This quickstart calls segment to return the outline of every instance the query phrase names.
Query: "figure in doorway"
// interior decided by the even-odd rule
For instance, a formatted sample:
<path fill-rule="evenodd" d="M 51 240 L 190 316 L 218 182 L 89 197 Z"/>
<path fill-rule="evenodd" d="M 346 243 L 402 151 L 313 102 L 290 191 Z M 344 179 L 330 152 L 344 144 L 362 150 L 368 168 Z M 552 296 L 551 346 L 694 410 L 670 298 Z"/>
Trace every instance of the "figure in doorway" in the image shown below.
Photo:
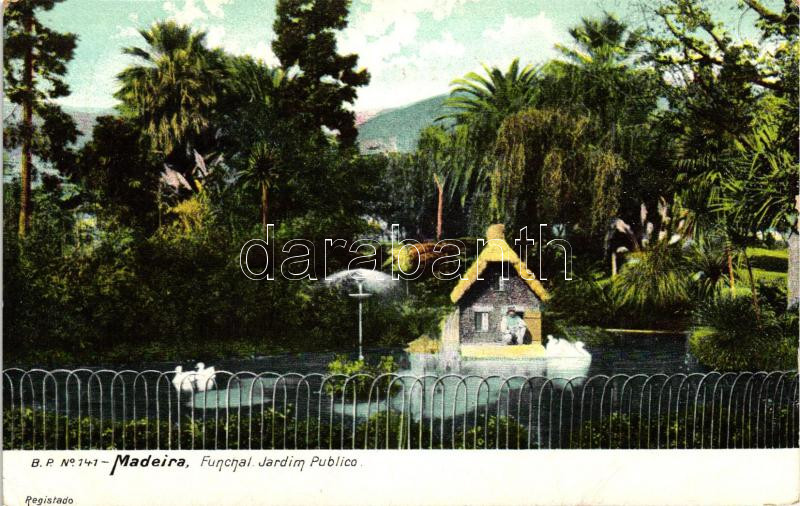
<path fill-rule="evenodd" d="M 503 343 L 507 345 L 522 345 L 527 328 L 524 321 L 513 308 L 509 308 L 506 315 L 501 322 L 501 335 Z"/>

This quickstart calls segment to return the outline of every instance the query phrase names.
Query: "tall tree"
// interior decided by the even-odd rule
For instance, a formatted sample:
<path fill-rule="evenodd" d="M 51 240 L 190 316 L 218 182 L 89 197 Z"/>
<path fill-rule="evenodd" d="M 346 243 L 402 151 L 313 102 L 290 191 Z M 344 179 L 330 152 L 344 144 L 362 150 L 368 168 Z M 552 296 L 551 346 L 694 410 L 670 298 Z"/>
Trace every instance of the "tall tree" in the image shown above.
<path fill-rule="evenodd" d="M 121 86 L 114 96 L 122 102 L 123 111 L 136 119 L 150 140 L 152 149 L 162 157 L 193 184 L 194 151 L 205 153 L 213 141 L 214 133 L 212 120 L 219 93 L 219 88 L 224 76 L 224 63 L 221 51 L 205 48 L 205 32 L 195 32 L 189 27 L 168 21 L 155 23 L 148 29 L 139 32 L 146 43 L 146 47 L 127 47 L 122 52 L 138 59 L 138 63 L 123 70 L 118 76 Z"/>
<path fill-rule="evenodd" d="M 132 119 L 109 116 L 100 116 L 93 128 L 92 137 L 80 150 L 75 167 L 75 176 L 94 197 L 100 205 L 97 211 L 99 217 L 131 227 L 137 227 L 149 232 L 156 228 L 157 222 L 159 179 L 162 166 L 143 139 L 141 129 Z"/>
<path fill-rule="evenodd" d="M 487 133 L 491 130 L 496 129 L 505 117 L 530 105 L 537 90 L 534 85 L 538 76 L 538 69 L 531 65 L 520 67 L 519 59 L 514 59 L 505 73 L 500 68 L 483 66 L 486 77 L 472 72 L 452 82 L 453 88 L 444 104 L 453 111 L 443 117 L 454 117 L 459 124 L 469 124 L 481 133 Z"/>
<path fill-rule="evenodd" d="M 561 56 L 543 67 L 539 106 L 563 110 L 591 117 L 594 128 L 593 143 L 608 146 L 625 159 L 627 165 L 620 211 L 625 220 L 635 219 L 642 204 L 655 206 L 659 198 L 669 192 L 673 181 L 673 171 L 670 162 L 671 141 L 658 113 L 658 102 L 665 92 L 659 74 L 648 66 L 640 64 L 645 42 L 642 30 L 632 28 L 612 14 L 607 13 L 601 18 L 583 18 L 580 23 L 569 30 L 572 40 L 570 44 L 556 44 Z"/>
<path fill-rule="evenodd" d="M 708 211 L 719 211 L 730 236 L 742 246 L 758 227 L 791 225 L 790 257 L 800 259 L 800 242 L 792 236 L 796 235 L 794 202 L 798 194 L 796 172 L 799 134 L 797 121 L 798 75 L 800 48 L 797 5 L 792 0 L 784 0 L 781 7 L 758 0 L 740 0 L 737 9 L 754 18 L 758 41 L 740 37 L 718 20 L 707 4 L 699 0 L 661 0 L 652 11 L 660 26 L 647 37 L 652 46 L 651 59 L 659 70 L 670 76 L 670 105 L 682 162 L 678 182 L 687 202 L 699 217 Z"/>
<path fill-rule="evenodd" d="M 544 83 L 543 100 L 549 105 L 591 112 L 605 128 L 610 136 L 616 135 L 621 128 L 640 126 L 654 108 L 659 90 L 657 74 L 647 69 L 635 66 L 644 42 L 642 30 L 634 30 L 611 14 L 606 13 L 603 18 L 583 18 L 580 24 L 569 29 L 573 44 L 556 44 L 556 49 L 561 53 L 563 60 L 557 59 L 552 61 L 544 71 L 548 78 Z"/>
<path fill-rule="evenodd" d="M 278 0 L 276 8 L 277 19 L 274 24 L 275 39 L 272 47 L 284 71 L 295 75 L 286 96 L 289 106 L 295 114 L 303 118 L 307 128 L 318 130 L 322 127 L 338 132 L 342 146 L 352 146 L 357 138 L 354 112 L 345 108 L 345 104 L 353 104 L 357 95 L 357 88 L 368 84 L 370 78 L 367 70 L 357 68 L 358 55 L 354 54 L 340 55 L 337 51 L 336 32 L 345 28 L 351 0 Z"/>
<path fill-rule="evenodd" d="M 228 81 L 222 107 L 220 138 L 224 153 L 230 164 L 242 174 L 245 186 L 257 186 L 260 200 L 260 221 L 265 230 L 269 217 L 269 193 L 286 174 L 280 169 L 293 164 L 294 155 L 308 139 L 304 136 L 298 136 L 293 129 L 296 124 L 290 112 L 281 108 L 284 104 L 282 98 L 291 79 L 279 68 L 272 68 L 247 56 L 228 58 Z"/>
<path fill-rule="evenodd" d="M 72 59 L 77 39 L 76 35 L 69 33 L 59 33 L 43 25 L 37 17 L 39 12 L 51 10 L 60 0 L 23 0 L 4 4 L 4 57 L 5 95 L 13 103 L 22 107 L 22 121 L 8 123 L 5 129 L 6 144 L 10 147 L 21 146 L 21 159 L 20 168 L 21 190 L 18 234 L 24 237 L 29 229 L 32 210 L 31 191 L 35 156 L 62 166 L 72 155 L 68 145 L 77 139 L 77 131 L 74 121 L 50 100 L 69 95 L 69 89 L 63 78 L 66 72 L 66 63 Z M 34 115 L 42 121 L 38 125 L 34 122 Z"/>
<path fill-rule="evenodd" d="M 477 209 L 484 208 L 481 202 L 488 191 L 491 168 L 491 149 L 501 124 L 506 117 L 522 110 L 534 103 L 538 89 L 536 85 L 539 75 L 538 69 L 530 64 L 522 68 L 516 58 L 506 71 L 493 67 L 484 66 L 485 76 L 472 72 L 452 82 L 453 87 L 445 105 L 451 110 L 439 120 L 450 118 L 455 120 L 453 140 L 460 155 L 453 158 L 453 180 L 450 186 L 451 194 L 460 193 L 462 205 L 471 205 Z M 480 229 L 483 224 L 477 216 L 472 217 Z M 470 194 L 474 203 L 466 202 Z"/>
<path fill-rule="evenodd" d="M 529 108 L 506 118 L 499 130 L 494 149 L 495 158 L 491 172 L 491 191 L 490 210 L 492 219 L 514 224 L 518 227 L 540 223 L 562 223 L 585 237 L 598 237 L 611 218 L 618 212 L 622 175 L 626 166 L 625 161 L 607 146 L 592 141 L 598 136 L 591 128 L 591 118 L 556 109 Z"/>
<path fill-rule="evenodd" d="M 426 174 L 430 174 L 437 191 L 436 222 L 436 240 L 441 240 L 443 231 L 444 211 L 444 188 L 450 172 L 450 165 L 451 137 L 441 126 L 430 126 L 423 130 L 420 135 L 415 156 L 417 166 Z"/>

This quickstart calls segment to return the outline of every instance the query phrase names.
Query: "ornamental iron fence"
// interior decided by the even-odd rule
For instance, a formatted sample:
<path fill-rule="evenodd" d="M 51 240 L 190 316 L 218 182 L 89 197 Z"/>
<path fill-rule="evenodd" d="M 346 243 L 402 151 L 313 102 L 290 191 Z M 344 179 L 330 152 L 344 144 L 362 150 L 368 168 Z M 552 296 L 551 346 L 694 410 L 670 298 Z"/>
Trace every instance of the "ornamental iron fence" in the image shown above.
<path fill-rule="evenodd" d="M 379 376 L 219 371 L 181 374 L 174 371 L 5 369 L 3 373 L 3 440 L 5 449 L 463 449 L 569 449 L 798 448 L 798 373 L 794 371 L 723 373 L 606 375 L 571 378 L 384 374 Z"/>

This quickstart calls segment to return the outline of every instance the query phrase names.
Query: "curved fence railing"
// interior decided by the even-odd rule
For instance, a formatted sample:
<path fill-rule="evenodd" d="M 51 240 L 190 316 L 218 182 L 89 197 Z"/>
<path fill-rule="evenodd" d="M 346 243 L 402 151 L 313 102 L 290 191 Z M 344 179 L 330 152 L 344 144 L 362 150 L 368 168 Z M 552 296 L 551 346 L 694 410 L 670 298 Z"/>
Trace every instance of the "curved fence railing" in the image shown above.
<path fill-rule="evenodd" d="M 705 448 L 785 448 L 798 446 L 798 372 L 604 375 L 566 379 L 487 376 L 337 375 L 217 371 L 213 377 L 179 376 L 173 371 L 7 369 L 3 371 L 4 441 L 5 449 L 266 449 L 491 448 L 514 449 L 555 448 L 617 448 L 640 449 Z"/>

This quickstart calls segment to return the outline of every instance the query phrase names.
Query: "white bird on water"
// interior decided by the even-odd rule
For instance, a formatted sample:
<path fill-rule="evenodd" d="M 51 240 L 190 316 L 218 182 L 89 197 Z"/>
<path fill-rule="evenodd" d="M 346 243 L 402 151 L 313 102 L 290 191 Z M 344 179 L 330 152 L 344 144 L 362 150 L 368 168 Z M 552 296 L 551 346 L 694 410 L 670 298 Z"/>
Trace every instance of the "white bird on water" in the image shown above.
<path fill-rule="evenodd" d="M 583 342 L 579 341 L 573 343 L 565 339 L 558 339 L 551 335 L 548 335 L 548 342 L 545 349 L 546 357 L 551 358 L 559 358 L 563 357 L 578 358 L 590 358 L 591 356 L 589 352 L 584 348 L 585 344 Z"/>
<path fill-rule="evenodd" d="M 183 372 L 183 369 L 180 365 L 175 367 L 175 374 L 172 380 L 174 386 L 178 392 L 194 392 L 196 387 L 197 374 L 193 371 Z"/>
<path fill-rule="evenodd" d="M 198 362 L 196 366 L 196 373 L 197 391 L 204 391 L 208 389 L 216 388 L 215 378 L 216 372 L 214 366 L 206 368 L 204 362 Z"/>

